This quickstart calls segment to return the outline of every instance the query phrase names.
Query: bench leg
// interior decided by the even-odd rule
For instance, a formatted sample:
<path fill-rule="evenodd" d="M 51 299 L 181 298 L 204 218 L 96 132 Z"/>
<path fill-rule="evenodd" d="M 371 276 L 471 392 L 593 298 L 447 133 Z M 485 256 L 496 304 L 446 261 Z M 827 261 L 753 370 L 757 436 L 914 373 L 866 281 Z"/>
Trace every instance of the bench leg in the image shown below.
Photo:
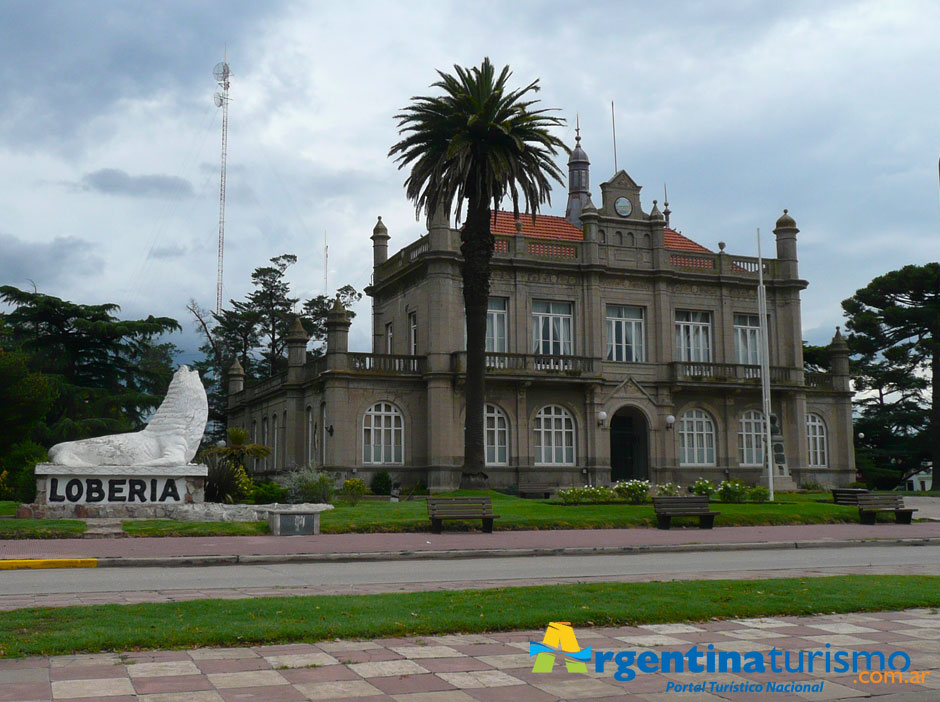
<path fill-rule="evenodd" d="M 670 529 L 671 525 L 671 516 L 665 515 L 657 515 L 657 528 L 666 530 Z"/>
<path fill-rule="evenodd" d="M 876 522 L 876 512 L 868 512 L 860 511 L 860 520 L 861 524 L 868 525 L 874 525 Z"/>
<path fill-rule="evenodd" d="M 912 520 L 913 512 L 895 512 L 896 523 L 901 524 L 911 524 Z"/>
<path fill-rule="evenodd" d="M 432 533 L 438 534 L 442 534 L 442 519 L 432 519 Z"/>
<path fill-rule="evenodd" d="M 700 515 L 699 520 L 699 529 L 712 529 L 714 523 L 715 515 Z"/>
<path fill-rule="evenodd" d="M 488 518 L 482 518 L 483 525 L 482 529 L 484 533 L 493 533 L 493 528 L 494 521 L 492 518 L 486 519 Z"/>

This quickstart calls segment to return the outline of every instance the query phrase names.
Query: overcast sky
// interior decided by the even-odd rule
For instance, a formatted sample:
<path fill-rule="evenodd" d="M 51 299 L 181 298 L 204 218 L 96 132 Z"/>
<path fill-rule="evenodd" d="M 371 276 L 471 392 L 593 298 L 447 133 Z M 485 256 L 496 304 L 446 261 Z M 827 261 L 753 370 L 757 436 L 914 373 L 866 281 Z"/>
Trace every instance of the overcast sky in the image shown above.
<path fill-rule="evenodd" d="M 207 308 L 215 302 L 221 112 L 214 105 L 212 68 L 226 52 L 232 69 L 224 297 L 241 299 L 250 288 L 250 272 L 273 256 L 293 252 L 300 260 L 288 273 L 296 295 L 306 298 L 324 290 L 323 239 L 328 236 L 330 289 L 349 283 L 361 290 L 371 278 L 370 231 L 381 214 L 397 251 L 422 233 L 396 167 L 385 155 L 398 136 L 393 115 L 415 95 L 427 94 L 436 70 L 480 63 L 483 57 L 512 66 L 516 85 L 541 78 L 541 100 L 571 123 L 558 133 L 571 144 L 577 112 L 595 186 L 614 174 L 609 103 L 615 101 L 619 164 L 644 188 L 645 210 L 668 184 L 673 226 L 710 249 L 723 239 L 732 253 L 755 255 L 754 229 L 764 232 L 765 251 L 773 252 L 772 226 L 785 206 L 798 223 L 800 272 L 811 284 L 803 295 L 804 338 L 824 344 L 842 319 L 840 302 L 883 272 L 940 259 L 937 159 L 940 154 L 940 3 L 912 0 L 861 2 L 589 2 L 193 2 L 189 0 L 142 2 L 4 0 L 0 8 L 0 281 L 84 303 L 118 302 L 125 317 L 164 315 L 178 318 L 187 331 L 172 340 L 191 351 L 196 337 L 184 306 L 191 297 Z M 369 301 L 364 299 L 350 341 L 355 350 L 369 350 Z M 560 186 L 546 212 L 563 215 L 567 194 Z"/>

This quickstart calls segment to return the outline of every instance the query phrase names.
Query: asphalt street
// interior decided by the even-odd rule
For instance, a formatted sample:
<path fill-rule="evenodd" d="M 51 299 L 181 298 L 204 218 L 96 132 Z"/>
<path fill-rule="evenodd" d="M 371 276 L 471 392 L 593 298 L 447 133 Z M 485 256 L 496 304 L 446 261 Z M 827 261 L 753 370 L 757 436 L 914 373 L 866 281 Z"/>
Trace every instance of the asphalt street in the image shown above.
<path fill-rule="evenodd" d="M 940 546 L 905 547 L 891 546 L 852 547 L 615 555 L 480 558 L 411 561 L 399 560 L 371 562 L 213 566 L 169 568 L 122 568 L 7 571 L 0 576 L 0 595 L 24 595 L 191 590 L 211 591 L 238 588 L 290 588 L 316 586 L 357 586 L 401 584 L 401 589 L 424 589 L 418 585 L 430 583 L 455 583 L 455 587 L 473 581 L 510 584 L 517 580 L 530 584 L 568 579 L 657 579 L 695 576 L 760 577 L 784 576 L 798 570 L 810 576 L 851 572 L 913 572 L 940 575 Z"/>

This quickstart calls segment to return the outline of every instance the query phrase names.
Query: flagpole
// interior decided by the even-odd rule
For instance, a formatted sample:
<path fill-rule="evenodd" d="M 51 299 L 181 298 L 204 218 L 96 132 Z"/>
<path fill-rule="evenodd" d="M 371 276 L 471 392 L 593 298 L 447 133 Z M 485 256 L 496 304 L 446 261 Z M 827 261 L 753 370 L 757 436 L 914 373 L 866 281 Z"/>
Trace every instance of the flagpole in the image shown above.
<path fill-rule="evenodd" d="M 759 278 L 758 293 L 759 319 L 761 348 L 760 371 L 764 421 L 764 439 L 765 445 L 764 456 L 767 463 L 769 495 L 770 501 L 774 501 L 774 475 L 773 468 L 770 421 L 771 411 L 770 379 L 769 368 L 769 349 L 767 323 L 766 291 L 763 276 L 763 265 L 760 240 L 760 231 L 757 227 L 758 269 Z"/>

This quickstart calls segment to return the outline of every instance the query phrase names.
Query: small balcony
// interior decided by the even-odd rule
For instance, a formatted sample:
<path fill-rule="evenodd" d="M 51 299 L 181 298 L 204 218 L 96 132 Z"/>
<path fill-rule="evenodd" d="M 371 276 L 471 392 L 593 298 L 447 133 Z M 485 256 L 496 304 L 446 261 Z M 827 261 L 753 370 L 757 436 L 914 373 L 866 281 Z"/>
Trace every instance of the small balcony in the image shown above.
<path fill-rule="evenodd" d="M 406 375 L 420 375 L 425 372 L 426 358 L 422 356 L 360 353 L 347 353 L 349 371 L 368 372 L 379 374 Z"/>
<path fill-rule="evenodd" d="M 583 376 L 594 377 L 600 375 L 601 361 L 592 357 L 561 355 L 520 354 L 497 352 L 487 352 L 486 357 L 486 371 L 488 376 L 522 376 L 526 375 L 539 377 L 578 378 Z M 452 372 L 462 374 L 466 372 L 466 351 L 451 354 Z"/>
<path fill-rule="evenodd" d="M 670 367 L 670 379 L 673 383 L 698 385 L 731 384 L 735 385 L 746 384 L 759 385 L 761 380 L 761 369 L 759 365 L 724 363 L 686 362 L 671 362 Z M 770 366 L 770 385 L 802 385 L 800 369 L 786 367 Z"/>

